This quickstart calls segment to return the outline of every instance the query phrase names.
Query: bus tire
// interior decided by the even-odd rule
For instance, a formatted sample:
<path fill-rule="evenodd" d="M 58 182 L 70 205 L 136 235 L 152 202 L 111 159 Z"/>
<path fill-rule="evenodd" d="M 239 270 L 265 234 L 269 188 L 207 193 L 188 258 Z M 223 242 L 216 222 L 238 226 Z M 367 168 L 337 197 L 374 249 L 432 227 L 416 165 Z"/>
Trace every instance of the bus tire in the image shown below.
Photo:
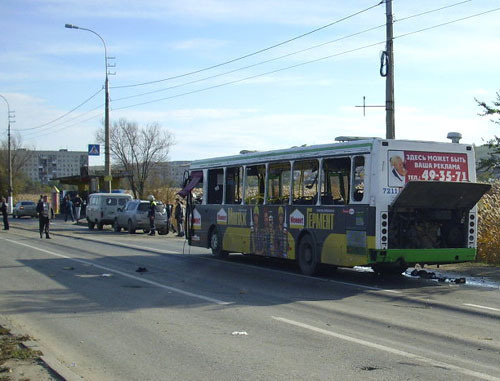
<path fill-rule="evenodd" d="M 89 230 L 93 230 L 95 226 L 95 223 L 91 221 L 88 221 L 88 226 Z"/>
<path fill-rule="evenodd" d="M 222 237 L 217 227 L 216 227 L 212 229 L 210 236 L 210 242 L 209 240 L 211 250 L 213 255 L 221 258 L 226 257 L 228 256 L 228 252 L 223 250 L 222 249 Z"/>
<path fill-rule="evenodd" d="M 320 263 L 319 259 L 316 253 L 314 241 L 310 235 L 306 234 L 300 241 L 298 248 L 298 262 L 300 270 L 304 275 L 314 275 L 318 272 Z"/>

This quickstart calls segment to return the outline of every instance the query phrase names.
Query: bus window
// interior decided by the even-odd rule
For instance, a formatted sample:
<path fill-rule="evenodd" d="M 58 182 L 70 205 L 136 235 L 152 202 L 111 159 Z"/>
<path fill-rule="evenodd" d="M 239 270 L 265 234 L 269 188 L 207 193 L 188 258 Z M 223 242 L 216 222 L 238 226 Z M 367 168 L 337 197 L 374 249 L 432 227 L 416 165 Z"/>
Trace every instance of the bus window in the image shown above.
<path fill-rule="evenodd" d="M 253 166 L 248 166 L 246 169 L 246 179 L 245 200 L 246 204 L 263 204 L 264 198 L 264 194 L 265 176 L 266 170 L 265 165 L 257 165 Z"/>
<path fill-rule="evenodd" d="M 208 171 L 208 204 L 222 204 L 223 196 L 223 169 L 214 169 Z"/>
<path fill-rule="evenodd" d="M 226 197 L 225 204 L 241 204 L 242 199 L 243 183 L 243 167 L 235 167 L 233 168 L 227 168 L 226 173 Z"/>
<path fill-rule="evenodd" d="M 347 156 L 343 158 L 337 158 L 325 159 L 323 163 L 323 170 L 324 174 L 321 193 L 321 205 L 346 205 L 349 201 L 349 184 L 351 161 Z"/>
<path fill-rule="evenodd" d="M 365 158 L 362 156 L 357 156 L 354 158 L 353 173 L 352 180 L 353 200 L 358 202 L 363 200 L 365 188 L 364 184 L 365 164 Z"/>
<path fill-rule="evenodd" d="M 267 203 L 270 204 L 288 204 L 289 200 L 290 180 L 291 167 L 289 162 L 283 162 L 281 163 L 273 163 L 269 165 L 268 180 L 267 189 L 268 193 L 267 198 L 268 196 Z"/>
<path fill-rule="evenodd" d="M 302 204 L 311 205 L 316 204 L 318 189 L 318 178 L 319 172 L 318 170 L 319 166 L 317 160 L 308 160 L 304 161 L 300 161 L 294 162 L 293 169 L 293 204 Z"/>

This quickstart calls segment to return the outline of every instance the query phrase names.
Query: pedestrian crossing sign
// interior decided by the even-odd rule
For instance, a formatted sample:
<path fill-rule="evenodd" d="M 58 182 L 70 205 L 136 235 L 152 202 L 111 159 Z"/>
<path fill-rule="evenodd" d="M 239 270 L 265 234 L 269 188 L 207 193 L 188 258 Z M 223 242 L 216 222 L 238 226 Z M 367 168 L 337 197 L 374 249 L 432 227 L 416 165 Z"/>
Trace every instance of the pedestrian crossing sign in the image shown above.
<path fill-rule="evenodd" d="M 89 144 L 88 147 L 88 155 L 91 156 L 99 156 L 100 154 L 100 145 L 98 144 Z"/>

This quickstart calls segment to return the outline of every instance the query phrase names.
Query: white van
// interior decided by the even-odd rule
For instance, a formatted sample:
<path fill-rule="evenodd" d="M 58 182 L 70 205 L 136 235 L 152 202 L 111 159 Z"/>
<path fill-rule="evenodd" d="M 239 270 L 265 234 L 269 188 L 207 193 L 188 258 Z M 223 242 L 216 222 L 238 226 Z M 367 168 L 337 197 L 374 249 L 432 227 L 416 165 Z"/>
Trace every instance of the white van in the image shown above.
<path fill-rule="evenodd" d="M 93 230 L 96 225 L 98 230 L 102 230 L 103 225 L 113 225 L 117 212 L 117 208 L 123 208 L 128 201 L 132 200 L 132 196 L 127 194 L 113 193 L 96 193 L 89 195 L 86 210 L 86 212 L 89 230 Z"/>

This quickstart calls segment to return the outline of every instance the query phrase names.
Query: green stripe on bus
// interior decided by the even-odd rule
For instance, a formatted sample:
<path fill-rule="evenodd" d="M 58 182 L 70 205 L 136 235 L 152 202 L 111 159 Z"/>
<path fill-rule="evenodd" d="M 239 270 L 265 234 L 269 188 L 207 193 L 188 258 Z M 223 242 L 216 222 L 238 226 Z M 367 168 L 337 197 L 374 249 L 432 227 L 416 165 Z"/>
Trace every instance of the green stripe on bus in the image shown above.
<path fill-rule="evenodd" d="M 437 249 L 399 249 L 377 250 L 377 258 L 373 263 L 393 263 L 401 258 L 408 263 L 421 263 L 425 264 L 438 263 L 454 263 L 472 261 L 476 258 L 476 248 L 439 248 Z"/>

